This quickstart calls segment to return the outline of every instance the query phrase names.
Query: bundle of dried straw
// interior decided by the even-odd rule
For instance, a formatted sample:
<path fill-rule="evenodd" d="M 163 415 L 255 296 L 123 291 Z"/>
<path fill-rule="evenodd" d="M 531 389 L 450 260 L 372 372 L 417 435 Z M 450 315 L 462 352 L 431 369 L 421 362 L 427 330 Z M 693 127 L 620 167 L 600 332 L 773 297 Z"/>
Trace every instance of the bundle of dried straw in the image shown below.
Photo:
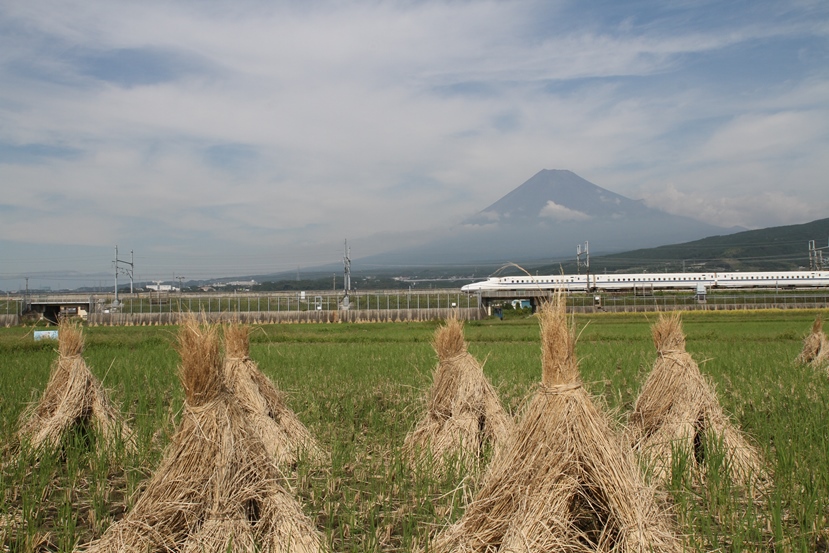
<path fill-rule="evenodd" d="M 58 326 L 59 343 L 58 350 L 59 356 L 53 366 L 47 386 L 39 402 L 23 412 L 17 438 L 22 442 L 28 442 L 34 447 L 58 447 L 64 433 L 74 427 L 85 427 L 88 423 L 102 437 L 107 449 L 121 439 L 129 447 L 133 444 L 131 431 L 109 399 L 99 380 L 91 373 L 83 358 L 84 337 L 80 323 L 64 320 Z"/>
<path fill-rule="evenodd" d="M 670 478 L 674 455 L 679 451 L 688 458 L 700 478 L 704 476 L 699 470 L 705 461 L 704 442 L 720 444 L 733 480 L 739 484 L 761 485 L 769 478 L 758 451 L 724 414 L 712 385 L 702 375 L 697 364 L 685 349 L 685 339 L 679 314 L 661 315 L 652 328 L 652 335 L 658 354 L 655 364 L 636 401 L 628 429 L 630 443 L 640 453 L 648 468 L 657 479 Z"/>
<path fill-rule="evenodd" d="M 804 339 L 804 343 L 802 351 L 797 358 L 797 363 L 810 364 L 814 367 L 818 368 L 829 364 L 829 342 L 826 335 L 823 331 L 823 324 L 822 317 L 818 316 L 814 322 L 810 334 Z"/>
<path fill-rule="evenodd" d="M 429 391 L 426 413 L 404 442 L 404 452 L 413 463 L 431 460 L 435 470 L 442 470 L 449 459 L 457 459 L 466 464 L 473 464 L 481 460 L 484 448 L 490 444 L 496 453 L 507 443 L 514 430 L 514 423 L 501 404 L 496 392 L 484 374 L 481 366 L 469 352 L 463 333 L 463 323 L 456 318 L 450 318 L 436 330 L 432 344 L 439 361 L 434 373 L 433 383 Z"/>
<path fill-rule="evenodd" d="M 284 396 L 276 387 L 259 369 L 257 365 L 249 356 L 250 326 L 237 323 L 232 323 L 225 326 L 224 332 L 225 344 L 225 359 L 224 366 L 225 378 L 228 386 L 238 400 L 250 423 L 260 436 L 268 452 L 277 463 L 293 465 L 302 457 L 316 461 L 323 461 L 326 457 L 323 451 L 309 431 L 287 404 Z"/>
<path fill-rule="evenodd" d="M 247 413 L 229 389 L 222 367 L 218 326 L 212 325 L 200 326 L 194 316 L 181 325 L 178 348 L 181 358 L 181 379 L 186 395 L 183 418 L 159 466 L 131 511 L 85 549 L 91 552 L 229 551 L 316 553 L 321 549 L 321 536 L 295 499 L 279 484 L 284 479 L 270 456 L 259 434 L 249 423 Z"/>
<path fill-rule="evenodd" d="M 511 443 L 490 465 L 479 491 L 460 520 L 437 535 L 430 550 L 436 552 L 540 552 L 544 551 L 671 552 L 680 551 L 680 543 L 670 527 L 669 518 L 657 506 L 652 489 L 645 486 L 630 450 L 622 447 L 605 414 L 597 408 L 581 384 L 574 348 L 576 339 L 572 323 L 567 321 L 564 298 L 558 292 L 553 301 L 542 306 L 540 314 L 541 324 L 543 377 L 541 386 L 530 402 Z"/>

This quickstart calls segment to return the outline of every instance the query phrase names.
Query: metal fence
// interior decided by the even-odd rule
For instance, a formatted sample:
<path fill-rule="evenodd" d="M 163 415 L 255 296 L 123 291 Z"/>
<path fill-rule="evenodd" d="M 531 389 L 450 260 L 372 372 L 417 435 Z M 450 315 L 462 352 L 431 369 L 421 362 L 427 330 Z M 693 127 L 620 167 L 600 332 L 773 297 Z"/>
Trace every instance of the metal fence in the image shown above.
<path fill-rule="evenodd" d="M 296 293 L 243 293 L 223 295 L 219 294 L 138 294 L 119 297 L 119 313 L 156 313 L 171 312 L 220 313 L 232 312 L 241 313 L 269 313 L 319 311 L 343 311 L 344 295 L 340 292 L 300 292 Z M 426 310 L 456 308 L 478 308 L 477 299 L 457 290 L 436 290 L 425 292 L 375 291 L 353 292 L 348 295 L 348 310 L 360 311 L 365 310 Z M 112 311 L 112 296 L 96 296 L 95 302 L 102 307 L 95 312 Z"/>
<path fill-rule="evenodd" d="M 443 319 L 453 314 L 465 319 L 476 319 L 488 316 L 477 295 L 467 295 L 456 289 L 412 292 L 396 290 L 353 292 L 348 296 L 348 309 L 343 309 L 344 295 L 340 292 L 217 293 L 186 294 L 150 293 L 120 295 L 118 307 L 113 306 L 114 295 L 73 295 L 30 297 L 8 297 L 0 299 L 0 325 L 11 326 L 26 322 L 23 314 L 27 307 L 41 301 L 77 301 L 85 298 L 92 310 L 87 314 L 90 324 L 175 324 L 184 313 L 199 313 L 211 320 L 234 320 L 263 323 L 298 322 L 346 322 L 417 321 Z M 575 312 L 634 312 L 684 310 L 814 309 L 829 309 L 829 291 L 820 290 L 813 292 L 748 293 L 709 293 L 703 303 L 691 294 L 659 294 L 648 296 L 601 294 L 577 294 L 567 296 L 568 307 Z M 505 309 L 511 308 L 508 300 L 503 300 Z"/>
<path fill-rule="evenodd" d="M 82 300 L 90 306 L 89 312 L 85 314 L 90 324 L 138 324 L 176 324 L 183 314 L 196 313 L 209 320 L 269 323 L 292 322 L 352 322 L 419 321 L 444 319 L 452 315 L 465 319 L 477 319 L 483 315 L 475 298 L 456 290 L 405 291 L 377 291 L 353 292 L 348 295 L 347 308 L 343 292 L 234 293 L 230 294 L 202 293 L 198 294 L 157 293 L 121 294 L 116 305 L 114 295 L 54 295 L 6 300 L 6 305 L 0 304 L 0 314 L 4 308 L 10 312 L 7 318 L 0 317 L 0 324 L 6 325 L 19 324 L 19 315 L 31 307 L 49 302 L 78 303 Z M 71 314 L 79 314 L 74 307 Z"/>

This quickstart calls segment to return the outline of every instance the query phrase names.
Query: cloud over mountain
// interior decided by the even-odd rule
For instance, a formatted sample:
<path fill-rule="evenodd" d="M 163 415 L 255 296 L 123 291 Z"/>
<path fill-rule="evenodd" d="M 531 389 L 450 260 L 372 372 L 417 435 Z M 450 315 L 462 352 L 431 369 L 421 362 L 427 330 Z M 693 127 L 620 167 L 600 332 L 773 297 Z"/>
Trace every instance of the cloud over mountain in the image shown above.
<path fill-rule="evenodd" d="M 592 217 L 586 213 L 568 208 L 566 206 L 560 205 L 551 200 L 540 210 L 539 216 L 558 221 L 581 221 L 590 219 Z"/>

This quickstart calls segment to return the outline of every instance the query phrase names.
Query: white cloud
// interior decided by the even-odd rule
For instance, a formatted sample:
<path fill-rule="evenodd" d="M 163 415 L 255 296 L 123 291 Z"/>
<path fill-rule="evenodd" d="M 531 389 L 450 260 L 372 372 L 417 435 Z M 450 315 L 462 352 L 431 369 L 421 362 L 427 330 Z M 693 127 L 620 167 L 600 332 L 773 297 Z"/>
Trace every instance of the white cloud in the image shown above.
<path fill-rule="evenodd" d="M 763 113 L 753 113 L 741 115 L 718 129 L 699 150 L 696 154 L 701 161 L 739 161 L 747 159 L 762 159 L 790 157 L 808 149 L 825 135 L 829 124 L 826 110 L 801 111 L 800 112 L 784 111 L 769 114 Z"/>
<path fill-rule="evenodd" d="M 552 201 L 548 201 L 539 213 L 539 216 L 562 222 L 587 220 L 591 218 L 588 214 L 559 205 Z"/>
<path fill-rule="evenodd" d="M 807 198 L 801 198 L 788 194 L 784 190 L 772 191 L 761 191 L 755 194 L 726 196 L 681 191 L 669 184 L 664 190 L 652 192 L 647 201 L 648 205 L 674 214 L 692 217 L 712 224 L 726 227 L 735 226 L 742 226 L 746 228 L 761 228 L 786 225 L 794 222 L 806 222 L 826 217 L 829 207 L 829 201 L 824 197 L 815 202 Z"/>

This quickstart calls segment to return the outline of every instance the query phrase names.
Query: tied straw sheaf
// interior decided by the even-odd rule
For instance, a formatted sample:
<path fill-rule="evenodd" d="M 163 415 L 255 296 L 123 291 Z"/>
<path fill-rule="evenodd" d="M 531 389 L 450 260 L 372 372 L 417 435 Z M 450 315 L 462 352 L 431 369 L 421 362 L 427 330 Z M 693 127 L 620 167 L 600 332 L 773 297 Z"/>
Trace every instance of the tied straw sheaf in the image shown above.
<path fill-rule="evenodd" d="M 64 319 L 58 325 L 58 357 L 53 366 L 48 383 L 39 401 L 28 408 L 21 415 L 18 439 L 21 443 L 26 442 L 35 448 L 59 446 L 63 435 L 72 428 L 86 428 L 88 424 L 103 440 L 102 446 L 108 451 L 114 451 L 114 447 L 120 440 L 128 447 L 134 447 L 132 432 L 110 400 L 100 381 L 91 372 L 83 359 L 84 339 L 82 328 L 79 323 Z"/>
<path fill-rule="evenodd" d="M 438 357 L 438 364 L 434 372 L 433 384 L 429 390 L 426 413 L 416 426 L 407 436 L 404 443 L 404 453 L 413 464 L 431 462 L 432 469 L 439 472 L 446 468 L 448 460 L 457 459 L 465 464 L 476 465 L 482 460 L 485 448 L 490 445 L 496 453 L 507 443 L 514 431 L 514 423 L 503 407 L 495 390 L 484 374 L 481 364 L 470 354 L 463 333 L 463 323 L 456 317 L 451 317 L 435 331 L 432 345 Z"/>
<path fill-rule="evenodd" d="M 658 508 L 653 490 L 644 484 L 631 450 L 623 447 L 610 425 L 608 418 L 594 403 L 582 385 L 575 353 L 576 331 L 566 315 L 566 300 L 559 290 L 551 301 L 542 305 L 540 311 L 543 374 L 541 385 L 530 401 L 510 443 L 492 462 L 484 476 L 481 488 L 459 521 L 440 532 L 433 541 L 430 551 L 439 553 L 555 551 L 650 552 L 677 552 L 682 549 L 666 513 Z"/>
<path fill-rule="evenodd" d="M 803 348 L 796 361 L 803 364 L 809 364 L 816 368 L 823 367 L 825 364 L 829 370 L 829 341 L 823 330 L 823 322 L 822 317 L 818 316 L 814 322 L 810 333 L 804 340 Z"/>
<path fill-rule="evenodd" d="M 218 325 L 200 325 L 195 316 L 191 316 L 179 327 L 178 346 L 181 362 L 180 376 L 185 392 L 185 406 L 181 422 L 157 469 L 132 509 L 123 519 L 109 527 L 102 537 L 83 549 L 89 552 L 229 551 L 315 553 L 321 550 L 321 535 L 296 501 L 281 484 L 284 479 L 261 437 L 249 420 L 249 415 L 234 395 L 223 367 Z"/>
<path fill-rule="evenodd" d="M 249 355 L 251 326 L 232 322 L 224 327 L 225 357 L 224 368 L 227 385 L 235 396 L 246 413 L 250 423 L 260 436 L 269 455 L 280 465 L 295 465 L 300 458 L 318 462 L 324 462 L 327 457 L 312 435 L 287 404 L 284 394 L 263 374 Z"/>
<path fill-rule="evenodd" d="M 669 315 L 662 314 L 652 328 L 652 335 L 658 354 L 652 370 L 641 391 L 630 417 L 628 438 L 634 449 L 640 453 L 648 469 L 655 478 L 664 481 L 670 478 L 675 454 L 680 453 L 688 458 L 698 478 L 704 479 L 705 444 L 718 444 L 727 462 L 723 464 L 736 484 L 749 484 L 756 492 L 764 489 L 770 479 L 758 450 L 748 440 L 723 411 L 713 387 L 703 376 L 692 356 L 687 351 L 679 313 Z"/>

